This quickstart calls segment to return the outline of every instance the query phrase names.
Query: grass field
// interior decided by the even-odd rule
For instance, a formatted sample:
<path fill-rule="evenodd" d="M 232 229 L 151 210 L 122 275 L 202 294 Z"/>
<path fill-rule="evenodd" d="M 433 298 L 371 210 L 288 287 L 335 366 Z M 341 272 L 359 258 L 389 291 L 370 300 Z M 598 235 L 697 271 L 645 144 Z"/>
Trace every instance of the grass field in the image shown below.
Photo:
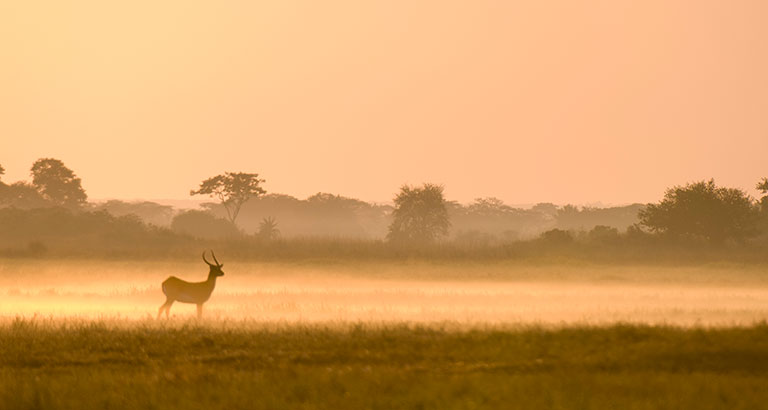
<path fill-rule="evenodd" d="M 0 409 L 381 409 L 463 409 L 486 408 L 517 409 L 766 409 L 768 390 L 768 325 L 736 328 L 686 328 L 631 325 L 549 328 L 534 326 L 498 327 L 442 325 L 344 324 L 280 325 L 251 322 L 190 321 L 154 322 L 27 320 L 6 320 L 0 327 Z"/>
<path fill-rule="evenodd" d="M 194 321 L 194 305 L 174 305 L 171 320 L 153 320 L 163 298 L 158 285 L 168 274 L 201 281 L 207 272 L 202 262 L 0 259 L 0 409 L 475 409 L 749 409 L 768 408 L 768 276 L 764 265 L 639 266 L 490 263 L 246 263 L 228 261 L 202 321 Z"/>

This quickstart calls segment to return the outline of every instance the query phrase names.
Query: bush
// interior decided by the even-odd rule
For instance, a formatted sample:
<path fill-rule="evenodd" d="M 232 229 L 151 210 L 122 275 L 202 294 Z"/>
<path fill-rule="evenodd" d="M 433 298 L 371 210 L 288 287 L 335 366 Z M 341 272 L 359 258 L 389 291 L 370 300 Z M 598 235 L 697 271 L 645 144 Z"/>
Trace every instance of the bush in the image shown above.
<path fill-rule="evenodd" d="M 587 235 L 589 242 L 604 244 L 615 243 L 620 240 L 620 235 L 618 229 L 611 227 L 602 225 L 598 225 L 593 228 Z"/>
<path fill-rule="evenodd" d="M 568 244 L 574 242 L 574 237 L 570 232 L 558 229 L 552 229 L 541 234 L 541 240 L 549 244 L 557 245 Z"/>
<path fill-rule="evenodd" d="M 203 239 L 212 239 L 216 240 L 237 237 L 241 234 L 234 224 L 224 219 L 217 218 L 208 212 L 196 210 L 190 210 L 179 214 L 174 217 L 171 224 L 172 231 L 181 234 Z"/>

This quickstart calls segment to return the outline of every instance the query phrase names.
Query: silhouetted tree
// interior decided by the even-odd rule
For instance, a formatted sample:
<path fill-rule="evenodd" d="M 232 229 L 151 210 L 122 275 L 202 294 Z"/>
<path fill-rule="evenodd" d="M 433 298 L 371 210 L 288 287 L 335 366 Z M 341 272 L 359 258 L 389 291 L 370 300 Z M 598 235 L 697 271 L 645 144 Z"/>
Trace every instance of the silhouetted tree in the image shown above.
<path fill-rule="evenodd" d="M 78 208 L 85 204 L 87 196 L 81 185 L 81 180 L 75 176 L 74 172 L 65 166 L 61 160 L 49 158 L 44 158 L 36 161 L 31 168 L 31 174 L 33 178 L 32 184 L 46 199 L 57 205 L 70 208 Z"/>
<path fill-rule="evenodd" d="M 280 233 L 279 229 L 277 227 L 278 224 L 274 218 L 270 216 L 263 219 L 259 225 L 259 229 L 257 233 L 258 237 L 265 240 L 272 240 L 277 239 Z"/>
<path fill-rule="evenodd" d="M 678 186 L 668 189 L 663 200 L 657 204 L 650 204 L 639 212 L 640 223 L 654 232 L 667 234 L 676 237 L 698 237 L 716 243 L 730 239 L 741 241 L 756 234 L 757 210 L 751 198 L 742 190 L 733 188 L 717 187 L 713 179 L 689 184 L 683 187 Z"/>
<path fill-rule="evenodd" d="M 389 228 L 387 239 L 394 242 L 432 242 L 438 237 L 447 235 L 450 227 L 450 223 L 446 206 L 446 202 L 443 196 L 443 187 L 438 185 L 426 183 L 421 187 L 402 186 L 400 192 L 394 199 L 395 207 L 393 214 L 394 219 Z"/>
<path fill-rule="evenodd" d="M 514 211 L 513 208 L 505 204 L 501 199 L 493 197 L 488 197 L 484 198 L 476 198 L 474 202 L 468 206 L 468 212 L 482 216 L 497 216 L 506 214 Z"/>
<path fill-rule="evenodd" d="M 550 203 L 538 203 L 531 208 L 532 211 L 538 212 L 544 215 L 551 217 L 555 217 L 559 209 L 557 205 Z"/>
<path fill-rule="evenodd" d="M 555 218 L 557 222 L 557 226 L 562 229 L 584 229 L 584 226 L 580 226 L 573 223 L 574 220 L 578 220 L 578 218 L 580 211 L 578 207 L 570 204 L 568 204 L 560 208 L 559 208 L 555 215 Z"/>
<path fill-rule="evenodd" d="M 761 208 L 763 212 L 768 213 L 768 178 L 764 178 L 757 184 L 756 188 L 764 195 L 760 200 Z"/>
<path fill-rule="evenodd" d="M 764 235 L 764 236 L 768 237 L 768 178 L 764 178 L 757 184 L 756 188 L 762 192 L 763 196 L 759 201 L 760 211 L 760 229 Z"/>
<path fill-rule="evenodd" d="M 56 205 L 42 196 L 36 187 L 28 183 L 20 181 L 9 185 L 0 186 L 0 207 L 12 207 L 22 209 L 44 208 Z"/>
<path fill-rule="evenodd" d="M 208 195 L 211 197 L 218 198 L 220 202 L 226 210 L 228 219 L 234 224 L 242 205 L 250 199 L 266 193 L 266 191 L 258 185 L 266 180 L 258 178 L 258 174 L 252 173 L 238 173 L 226 172 L 225 174 L 216 176 L 208 179 L 202 182 L 198 190 L 194 190 L 190 191 L 190 195 Z"/>

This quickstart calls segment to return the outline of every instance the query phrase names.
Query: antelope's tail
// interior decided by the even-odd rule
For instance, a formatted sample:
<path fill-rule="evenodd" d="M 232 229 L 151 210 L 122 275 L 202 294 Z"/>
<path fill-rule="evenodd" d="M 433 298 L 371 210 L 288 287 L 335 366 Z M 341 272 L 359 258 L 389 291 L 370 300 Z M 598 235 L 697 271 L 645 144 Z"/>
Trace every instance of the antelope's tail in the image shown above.
<path fill-rule="evenodd" d="M 161 287 L 163 292 L 166 296 L 168 295 L 166 286 L 167 286 L 168 279 L 166 279 L 166 280 L 162 282 Z"/>

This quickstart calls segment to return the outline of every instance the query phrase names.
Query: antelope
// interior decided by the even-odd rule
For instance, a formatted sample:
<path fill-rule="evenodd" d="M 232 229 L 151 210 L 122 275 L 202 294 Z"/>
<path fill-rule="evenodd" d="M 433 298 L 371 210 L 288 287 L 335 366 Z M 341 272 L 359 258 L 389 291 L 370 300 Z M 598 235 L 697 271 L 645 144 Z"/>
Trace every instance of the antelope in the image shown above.
<path fill-rule="evenodd" d="M 203 305 L 210 297 L 214 289 L 216 282 L 216 278 L 225 274 L 222 270 L 223 264 L 220 264 L 211 249 L 211 252 L 215 264 L 208 262 L 205 257 L 205 251 L 203 251 L 202 257 L 204 261 L 210 268 L 207 280 L 203 282 L 188 282 L 173 276 L 168 277 L 162 284 L 162 291 L 167 296 L 167 300 L 159 309 L 157 318 L 159 319 L 164 309 L 168 319 L 171 305 L 176 301 L 184 303 L 193 303 L 197 305 L 197 316 L 199 320 L 202 316 L 202 309 Z"/>

